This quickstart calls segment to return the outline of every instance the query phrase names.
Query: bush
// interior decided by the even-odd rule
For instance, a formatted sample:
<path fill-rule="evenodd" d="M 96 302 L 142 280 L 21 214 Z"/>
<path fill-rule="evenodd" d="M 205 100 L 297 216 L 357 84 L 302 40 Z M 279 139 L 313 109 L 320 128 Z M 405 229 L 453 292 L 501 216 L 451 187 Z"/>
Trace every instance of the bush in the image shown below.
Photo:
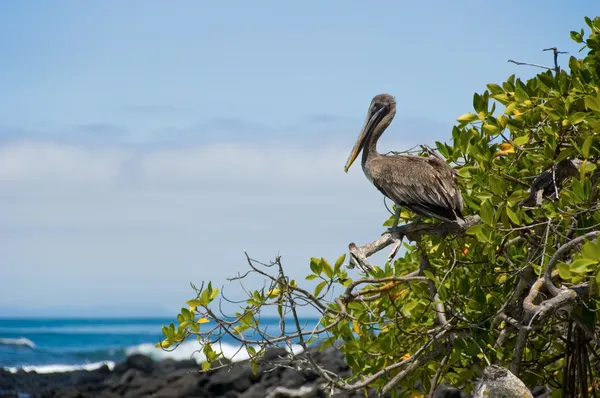
<path fill-rule="evenodd" d="M 590 388 L 596 382 L 598 365 L 596 323 L 600 254 L 600 213 L 597 163 L 600 153 L 600 18 L 584 19 L 591 32 L 571 32 L 572 40 L 584 44 L 585 58 L 569 57 L 569 73 L 555 65 L 524 82 L 513 75 L 500 84 L 488 84 L 487 90 L 473 95 L 473 110 L 459 117 L 452 131 L 452 144 L 437 142 L 437 150 L 457 171 L 467 216 L 464 227 L 427 221 L 414 222 L 415 216 L 404 211 L 401 218 L 407 223 L 396 233 L 387 232 L 375 242 L 361 247 L 351 244 L 348 265 L 365 265 L 370 254 L 406 239 L 402 256 L 370 271 L 364 278 L 351 279 L 344 266 L 346 255 L 331 262 L 321 258 L 311 258 L 308 279 L 320 282 L 310 291 L 287 277 L 280 259 L 265 265 L 248 258 L 249 273 L 262 275 L 268 286 L 248 292 L 248 300 L 231 320 L 211 309 L 220 292 L 208 283 L 178 316 L 179 325 L 165 326 L 163 348 L 178 344 L 193 335 L 202 340 L 207 367 L 221 355 L 214 347 L 225 334 L 241 342 L 255 365 L 267 346 L 295 341 L 305 347 L 320 339 L 324 347 L 337 341 L 356 377 L 346 380 L 325 372 L 308 356 L 303 365 L 316 370 L 324 380 L 340 389 L 355 390 L 368 386 L 401 394 L 411 392 L 420 380 L 426 393 L 441 381 L 470 390 L 470 383 L 489 363 L 507 367 L 529 386 L 547 384 L 563 397 Z M 295 326 L 271 337 L 260 329 L 259 316 L 270 306 L 276 307 L 280 317 Z M 298 320 L 297 308 L 310 305 L 321 313 L 318 330 L 304 330 Z"/>

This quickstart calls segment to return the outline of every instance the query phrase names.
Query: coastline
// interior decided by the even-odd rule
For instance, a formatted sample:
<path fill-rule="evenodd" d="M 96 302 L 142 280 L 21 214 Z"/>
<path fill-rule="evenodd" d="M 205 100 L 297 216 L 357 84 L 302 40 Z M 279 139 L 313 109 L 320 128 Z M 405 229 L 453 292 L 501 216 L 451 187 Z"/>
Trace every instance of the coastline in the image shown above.
<path fill-rule="evenodd" d="M 258 372 L 254 374 L 249 360 L 233 361 L 224 358 L 217 367 L 206 372 L 200 372 L 200 366 L 195 359 L 176 360 L 172 358 L 157 360 L 139 353 L 128 356 L 125 361 L 114 364 L 105 364 L 94 370 L 81 369 L 67 372 L 41 373 L 20 369 L 15 372 L 0 368 L 0 398 L 118 398 L 122 397 L 189 398 L 212 397 L 243 398 L 320 398 L 329 397 L 330 389 L 324 389 L 325 382 L 315 371 L 299 369 L 303 361 L 290 364 L 288 350 L 274 348 L 267 351 L 259 363 Z M 335 347 L 327 347 L 322 352 L 317 344 L 308 350 L 318 364 L 327 370 L 343 377 L 350 377 L 352 373 L 341 352 Z M 443 384 L 436 389 L 433 398 L 467 398 L 471 395 Z M 337 391 L 331 396 L 337 398 L 381 397 L 372 389 L 349 392 Z M 549 392 L 541 385 L 531 390 L 534 398 L 548 398 Z M 305 357 L 301 352 L 298 357 Z M 382 397 L 392 397 L 388 394 Z"/>
<path fill-rule="evenodd" d="M 0 398 L 48 398 L 52 397 L 71 398 L 81 398 L 154 397 L 161 398 L 206 397 L 231 397 L 257 398 L 290 396 L 290 392 L 304 392 L 304 397 L 316 397 L 327 396 L 325 392 L 318 388 L 323 382 L 319 375 L 312 371 L 278 367 L 274 369 L 272 362 L 286 365 L 288 354 L 284 349 L 273 349 L 266 352 L 255 376 L 248 361 L 232 362 L 227 361 L 225 366 L 206 372 L 199 372 L 199 366 L 195 360 L 179 360 L 167 359 L 156 361 L 142 354 L 131 355 L 123 362 L 116 364 L 113 369 L 106 365 L 94 370 L 81 370 L 58 373 L 47 373 L 27 372 L 21 369 L 13 373 L 6 370 L 0 370 Z M 328 370 L 344 376 L 350 376 L 351 372 L 342 355 L 336 348 L 329 347 L 320 352 L 317 346 L 309 350 L 319 364 Z M 364 390 L 350 393 L 344 392 L 333 395 L 338 398 L 365 397 Z M 377 396 L 372 389 L 367 396 Z"/>

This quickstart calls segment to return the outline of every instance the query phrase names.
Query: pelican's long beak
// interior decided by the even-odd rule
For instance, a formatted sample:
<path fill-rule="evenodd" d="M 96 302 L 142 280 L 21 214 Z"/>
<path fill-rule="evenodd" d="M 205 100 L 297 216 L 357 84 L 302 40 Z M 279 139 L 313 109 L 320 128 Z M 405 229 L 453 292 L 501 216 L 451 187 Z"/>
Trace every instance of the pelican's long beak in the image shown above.
<path fill-rule="evenodd" d="M 381 107 L 378 109 L 374 109 L 371 107 L 362 128 L 359 136 L 351 152 L 344 168 L 344 171 L 347 173 L 349 169 L 363 148 L 364 148 L 365 144 L 372 133 L 375 127 L 379 121 L 381 115 L 385 112 L 385 107 Z"/>

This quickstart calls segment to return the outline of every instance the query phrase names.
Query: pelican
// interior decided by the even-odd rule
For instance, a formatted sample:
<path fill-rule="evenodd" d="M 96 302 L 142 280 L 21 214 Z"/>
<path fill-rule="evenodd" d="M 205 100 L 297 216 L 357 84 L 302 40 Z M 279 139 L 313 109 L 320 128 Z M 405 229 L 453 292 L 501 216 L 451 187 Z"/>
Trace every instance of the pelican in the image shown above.
<path fill-rule="evenodd" d="M 362 167 L 365 175 L 377 189 L 394 202 L 396 206 L 394 221 L 391 230 L 396 230 L 400 214 L 401 207 L 408 209 L 420 216 L 431 217 L 447 222 L 454 222 L 461 223 L 463 219 L 461 212 L 463 205 L 463 201 L 460 190 L 457 184 L 455 170 L 443 161 L 435 157 L 425 157 L 405 155 L 383 155 L 377 152 L 376 147 L 378 140 L 394 118 L 396 111 L 396 101 L 390 94 L 379 94 L 372 99 L 367 117 L 359 136 L 350 154 L 344 169 L 347 172 L 362 150 Z"/>

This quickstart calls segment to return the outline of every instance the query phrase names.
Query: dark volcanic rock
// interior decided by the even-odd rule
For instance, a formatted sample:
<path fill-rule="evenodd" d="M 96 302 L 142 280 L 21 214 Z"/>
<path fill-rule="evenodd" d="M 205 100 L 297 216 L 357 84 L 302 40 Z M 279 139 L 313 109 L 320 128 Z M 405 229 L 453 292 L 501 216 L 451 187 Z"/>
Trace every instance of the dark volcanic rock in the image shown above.
<path fill-rule="evenodd" d="M 307 370 L 298 371 L 294 368 L 283 367 L 273 368 L 272 364 L 289 365 L 289 355 L 284 349 L 269 349 L 259 364 L 259 372 L 254 375 L 248 362 L 235 363 L 228 366 L 206 372 L 199 372 L 199 366 L 194 360 L 181 361 L 167 360 L 155 362 L 150 358 L 143 355 L 133 355 L 110 371 L 107 366 L 93 371 L 82 371 L 52 374 L 41 374 L 20 371 L 15 374 L 0 370 L 0 398 L 18 398 L 17 392 L 27 393 L 36 398 L 115 398 L 125 397 L 188 398 L 213 397 L 244 398 L 263 398 L 269 395 L 278 387 L 293 389 L 320 384 L 322 380 L 317 373 Z M 337 348 L 329 347 L 321 351 L 312 348 L 313 358 L 323 367 L 344 377 L 351 375 L 351 371 Z M 460 398 L 469 397 L 465 393 L 446 385 L 440 385 L 435 393 L 435 398 Z M 355 392 L 336 392 L 334 398 L 356 398 L 365 396 L 363 390 Z M 326 397 L 328 392 L 316 390 L 307 397 Z M 544 397 L 545 390 L 538 389 L 536 397 Z M 368 390 L 368 397 L 376 396 L 374 390 Z"/>
<path fill-rule="evenodd" d="M 152 373 L 154 369 L 154 361 L 150 358 L 144 355 L 140 354 L 136 354 L 129 356 L 125 362 L 129 369 L 136 369 L 148 374 Z"/>

